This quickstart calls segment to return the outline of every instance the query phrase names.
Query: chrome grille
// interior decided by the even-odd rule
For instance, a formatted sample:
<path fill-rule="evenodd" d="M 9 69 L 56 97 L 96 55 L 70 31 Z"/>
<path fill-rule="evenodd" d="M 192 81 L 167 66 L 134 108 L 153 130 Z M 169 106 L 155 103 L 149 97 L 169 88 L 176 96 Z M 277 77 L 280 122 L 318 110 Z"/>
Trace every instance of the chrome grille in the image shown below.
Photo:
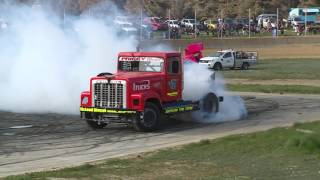
<path fill-rule="evenodd" d="M 111 108 L 125 108 L 124 102 L 125 102 L 124 86 L 120 81 L 116 83 L 100 82 L 98 82 L 94 83 L 93 87 L 94 93 L 94 104 L 96 107 Z"/>

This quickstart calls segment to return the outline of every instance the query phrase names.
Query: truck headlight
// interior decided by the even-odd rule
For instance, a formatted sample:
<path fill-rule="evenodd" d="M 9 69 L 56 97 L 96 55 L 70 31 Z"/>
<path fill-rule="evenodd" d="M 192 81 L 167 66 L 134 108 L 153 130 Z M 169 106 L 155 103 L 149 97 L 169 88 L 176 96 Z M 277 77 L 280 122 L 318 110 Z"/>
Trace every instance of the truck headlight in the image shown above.
<path fill-rule="evenodd" d="M 140 103 L 139 99 L 133 99 L 133 104 L 134 106 L 138 106 Z"/>
<path fill-rule="evenodd" d="M 89 100 L 89 98 L 88 97 L 84 97 L 81 102 L 81 104 L 86 105 L 88 104 Z"/>

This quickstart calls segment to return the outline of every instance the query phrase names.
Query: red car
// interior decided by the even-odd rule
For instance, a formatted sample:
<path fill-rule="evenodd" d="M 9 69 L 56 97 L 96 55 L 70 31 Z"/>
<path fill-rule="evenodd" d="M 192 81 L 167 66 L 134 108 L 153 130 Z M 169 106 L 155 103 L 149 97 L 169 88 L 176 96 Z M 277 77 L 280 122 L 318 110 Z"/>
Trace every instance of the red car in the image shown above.
<path fill-rule="evenodd" d="M 168 24 L 163 22 L 162 21 L 159 17 L 146 17 L 145 19 L 144 17 L 143 23 L 151 27 L 152 30 L 155 31 L 159 30 L 162 31 L 168 30 Z"/>

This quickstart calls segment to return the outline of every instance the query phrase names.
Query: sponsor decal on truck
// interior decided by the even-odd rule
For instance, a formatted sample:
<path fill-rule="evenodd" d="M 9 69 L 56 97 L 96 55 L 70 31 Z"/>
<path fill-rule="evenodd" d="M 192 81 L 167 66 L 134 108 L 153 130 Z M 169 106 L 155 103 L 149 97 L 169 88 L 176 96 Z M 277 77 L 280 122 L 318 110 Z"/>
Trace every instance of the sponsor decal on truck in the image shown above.
<path fill-rule="evenodd" d="M 155 57 L 119 57 L 119 61 L 151 61 L 160 62 L 164 62 L 164 59 L 163 58 Z"/>
<path fill-rule="evenodd" d="M 139 91 L 146 90 L 150 89 L 150 81 L 148 80 L 144 80 L 146 81 L 142 81 L 133 83 L 133 90 L 135 91 Z"/>

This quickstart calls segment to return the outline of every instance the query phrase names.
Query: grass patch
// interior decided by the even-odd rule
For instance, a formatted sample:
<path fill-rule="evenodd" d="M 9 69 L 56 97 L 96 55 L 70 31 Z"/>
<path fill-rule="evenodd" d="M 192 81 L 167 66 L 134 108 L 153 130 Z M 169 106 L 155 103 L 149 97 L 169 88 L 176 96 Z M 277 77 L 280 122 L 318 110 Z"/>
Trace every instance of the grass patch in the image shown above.
<path fill-rule="evenodd" d="M 102 164 L 96 165 L 87 165 L 55 171 L 37 173 L 33 173 L 25 175 L 7 177 L 6 179 L 12 180 L 21 179 L 39 179 L 58 178 L 95 179 L 320 179 L 320 160 L 320 122 L 312 122 L 314 123 L 296 124 L 292 127 L 288 128 L 278 128 L 263 132 L 231 136 L 214 140 L 204 140 L 200 142 L 187 145 L 180 148 L 172 148 L 163 150 L 156 152 L 143 154 L 135 158 L 125 159 L 115 159 L 109 160 Z"/>
<path fill-rule="evenodd" d="M 320 48 L 320 44 L 294 44 L 286 45 L 282 44 L 284 45 L 270 45 L 254 47 L 240 47 L 236 48 L 237 50 L 250 51 L 257 51 L 259 55 L 259 60 L 269 59 L 291 59 L 295 60 L 304 59 L 319 59 L 320 55 L 320 51 L 316 50 Z M 221 49 L 219 48 L 207 48 L 204 50 L 204 54 L 207 55 L 211 54 L 216 51 Z"/>
<path fill-rule="evenodd" d="M 278 93 L 282 94 L 286 93 L 305 94 L 320 94 L 320 88 L 318 87 L 313 86 L 295 85 L 269 85 L 249 84 L 229 84 L 228 83 L 227 88 L 232 91 L 247 92 L 253 92 L 272 93 Z"/>
<path fill-rule="evenodd" d="M 319 79 L 320 75 L 319 66 L 320 68 L 320 59 L 275 59 L 271 60 L 259 60 L 258 64 L 251 67 L 251 69 L 246 71 L 236 70 L 232 70 L 220 71 L 226 78 L 235 78 L 248 79 L 261 80 L 284 79 Z"/>

